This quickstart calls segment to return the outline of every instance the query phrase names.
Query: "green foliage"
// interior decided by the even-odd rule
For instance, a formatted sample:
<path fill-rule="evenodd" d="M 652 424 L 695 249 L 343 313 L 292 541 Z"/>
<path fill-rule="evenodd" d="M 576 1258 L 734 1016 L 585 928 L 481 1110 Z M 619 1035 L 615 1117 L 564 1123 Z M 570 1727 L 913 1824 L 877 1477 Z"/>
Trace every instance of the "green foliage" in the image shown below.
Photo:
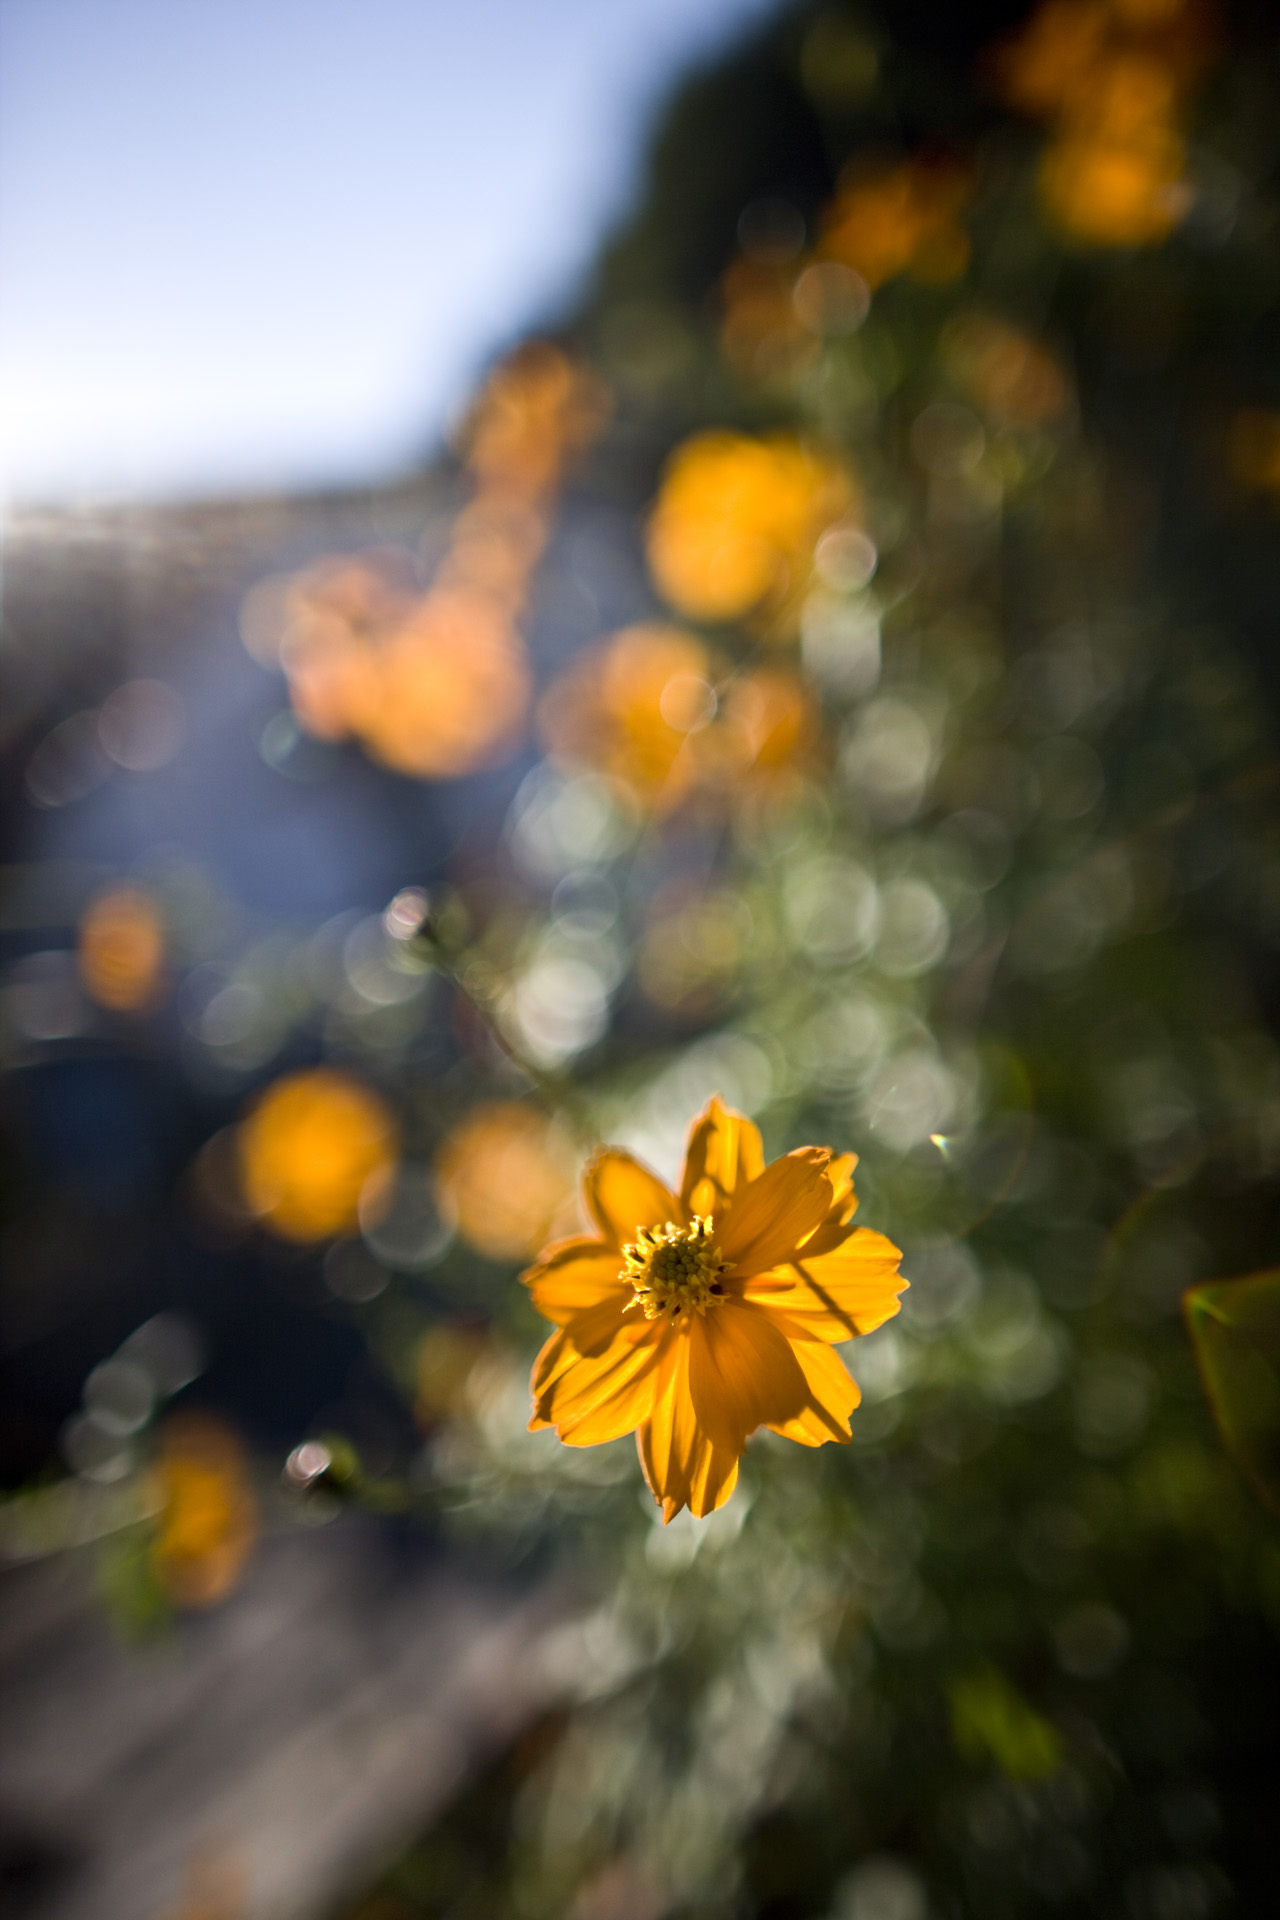
<path fill-rule="evenodd" d="M 104 1537 L 95 1548 L 96 1585 L 108 1615 L 116 1629 L 128 1640 L 149 1641 L 172 1630 L 174 1619 L 173 1606 L 156 1570 L 154 1552 L 155 1536 L 153 1527 L 131 1527 Z"/>
<path fill-rule="evenodd" d="M 953 1735 L 960 1755 L 974 1761 L 991 1761 L 1011 1780 L 1039 1780 L 1053 1774 L 1063 1757 L 1063 1742 L 1052 1724 L 1032 1708 L 995 1666 L 955 1678 L 949 1688 Z"/>
<path fill-rule="evenodd" d="M 1188 1290 L 1185 1303 L 1188 1326 L 1211 1405 L 1225 1443 L 1268 1506 L 1275 1510 L 1280 1503 L 1280 1273 L 1274 1270 L 1235 1280 L 1202 1283 Z"/>

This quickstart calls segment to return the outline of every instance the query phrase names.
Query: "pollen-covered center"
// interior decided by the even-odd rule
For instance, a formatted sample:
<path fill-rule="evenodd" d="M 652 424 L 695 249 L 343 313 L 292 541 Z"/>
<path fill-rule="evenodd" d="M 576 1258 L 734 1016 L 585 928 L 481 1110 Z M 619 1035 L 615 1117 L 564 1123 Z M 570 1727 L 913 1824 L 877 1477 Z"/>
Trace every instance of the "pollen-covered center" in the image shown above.
<path fill-rule="evenodd" d="M 639 1304 L 647 1320 L 664 1317 L 671 1321 L 694 1314 L 704 1315 L 708 1307 L 722 1302 L 726 1294 L 722 1281 L 726 1266 L 714 1244 L 712 1218 L 695 1215 L 690 1225 L 681 1227 L 669 1222 L 664 1226 L 638 1228 L 636 1240 L 623 1248 L 625 1264 L 620 1277 L 630 1282 L 636 1293 L 630 1305 Z"/>

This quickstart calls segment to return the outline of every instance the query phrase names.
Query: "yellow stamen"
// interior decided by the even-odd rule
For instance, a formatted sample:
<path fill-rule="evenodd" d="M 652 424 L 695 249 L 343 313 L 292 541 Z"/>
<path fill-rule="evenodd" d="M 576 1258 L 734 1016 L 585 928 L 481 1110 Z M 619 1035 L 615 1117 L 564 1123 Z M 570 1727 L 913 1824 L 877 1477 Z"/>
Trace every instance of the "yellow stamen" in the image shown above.
<path fill-rule="evenodd" d="M 669 1221 L 663 1227 L 640 1227 L 634 1242 L 623 1248 L 625 1264 L 620 1277 L 630 1282 L 635 1291 L 628 1308 L 638 1303 L 647 1319 L 664 1317 L 673 1322 L 685 1315 L 705 1315 L 708 1307 L 722 1303 L 726 1295 L 722 1281 L 726 1266 L 713 1242 L 713 1220 L 707 1216 L 694 1216 L 690 1225 L 682 1228 Z"/>

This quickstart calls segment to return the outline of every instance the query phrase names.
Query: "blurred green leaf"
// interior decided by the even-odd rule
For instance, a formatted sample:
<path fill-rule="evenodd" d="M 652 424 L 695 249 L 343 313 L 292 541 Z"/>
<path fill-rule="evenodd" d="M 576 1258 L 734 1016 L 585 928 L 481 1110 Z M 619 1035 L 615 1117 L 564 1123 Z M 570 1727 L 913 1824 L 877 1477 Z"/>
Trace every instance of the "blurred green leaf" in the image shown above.
<path fill-rule="evenodd" d="M 1187 1323 L 1207 1395 L 1225 1446 L 1268 1508 L 1280 1514 L 1280 1268 L 1240 1279 L 1207 1281 L 1188 1289 L 1183 1298 Z"/>
<path fill-rule="evenodd" d="M 156 1570 L 154 1553 L 155 1535 L 150 1527 L 132 1529 L 107 1537 L 99 1543 L 95 1573 L 97 1588 L 108 1613 L 119 1632 L 129 1640 L 150 1639 L 165 1632 L 173 1623 L 172 1605 Z"/>
<path fill-rule="evenodd" d="M 975 1761 L 993 1761 L 1008 1778 L 1018 1780 L 1042 1779 L 1055 1771 L 1062 1757 L 1062 1740 L 1054 1726 L 1032 1708 L 998 1669 L 990 1664 L 952 1681 L 948 1688 L 955 1745 L 963 1757 Z"/>

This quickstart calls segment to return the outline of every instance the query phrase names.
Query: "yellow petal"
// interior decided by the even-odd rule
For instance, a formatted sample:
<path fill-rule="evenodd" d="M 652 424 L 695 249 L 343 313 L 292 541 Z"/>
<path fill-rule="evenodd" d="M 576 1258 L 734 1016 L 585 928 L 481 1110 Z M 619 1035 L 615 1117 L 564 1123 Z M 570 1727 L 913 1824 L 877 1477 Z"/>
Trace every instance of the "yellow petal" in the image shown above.
<path fill-rule="evenodd" d="M 564 1326 L 573 1323 L 583 1312 L 611 1302 L 618 1313 L 632 1297 L 632 1287 L 620 1277 L 620 1254 L 596 1239 L 574 1238 L 551 1246 L 540 1261 L 520 1276 L 529 1289 L 536 1307 L 543 1317 Z"/>
<path fill-rule="evenodd" d="M 899 1294 L 910 1284 L 897 1270 L 902 1253 L 882 1235 L 869 1229 L 857 1229 L 835 1251 L 810 1257 L 808 1244 L 794 1263 L 746 1280 L 744 1298 L 760 1306 L 781 1308 L 794 1319 L 806 1337 L 837 1343 L 873 1330 L 899 1311 Z"/>
<path fill-rule="evenodd" d="M 740 1453 L 748 1435 L 761 1425 L 785 1423 L 799 1415 L 810 1399 L 806 1381 L 786 1339 L 766 1311 L 732 1299 L 697 1321 L 690 1329 L 689 1388 L 698 1424 L 719 1447 Z"/>
<path fill-rule="evenodd" d="M 661 1349 L 661 1333 L 654 1324 L 641 1320 L 637 1326 L 628 1323 L 610 1346 L 594 1357 L 576 1352 L 563 1330 L 548 1342 L 534 1370 L 535 1408 L 530 1430 L 554 1426 L 563 1442 L 580 1446 L 597 1444 L 629 1432 L 650 1414 Z"/>
<path fill-rule="evenodd" d="M 650 1416 L 637 1430 L 637 1444 L 643 1472 L 667 1523 L 686 1505 L 696 1517 L 704 1517 L 725 1503 L 737 1482 L 738 1450 L 719 1447 L 698 1427 L 689 1390 L 688 1371 L 691 1342 L 689 1329 L 673 1332 L 665 1343 Z"/>
<path fill-rule="evenodd" d="M 584 1194 L 588 1208 L 599 1225 L 608 1246 L 619 1249 L 634 1240 L 638 1227 L 684 1222 L 685 1214 L 681 1204 L 658 1177 L 622 1149 L 607 1148 L 598 1153 L 584 1171 Z"/>
<path fill-rule="evenodd" d="M 801 1244 L 827 1216 L 834 1196 L 827 1173 L 830 1157 L 825 1149 L 806 1147 L 782 1157 L 737 1192 L 723 1220 L 717 1223 L 717 1240 L 723 1257 L 744 1276 L 759 1273 L 794 1258 Z"/>
<path fill-rule="evenodd" d="M 530 1388 L 535 1410 L 529 1424 L 530 1431 L 548 1427 L 552 1422 L 540 1416 L 538 1409 L 543 1397 L 572 1364 L 576 1364 L 580 1357 L 563 1330 L 559 1330 L 546 1341 L 536 1357 L 531 1374 Z"/>
<path fill-rule="evenodd" d="M 681 1197 L 690 1214 L 721 1215 L 738 1186 L 756 1178 L 765 1168 L 760 1132 L 748 1118 L 726 1107 L 718 1096 L 714 1096 L 701 1116 L 694 1123 L 688 1140 Z"/>
<path fill-rule="evenodd" d="M 837 1353 L 821 1341 L 805 1337 L 802 1325 L 781 1314 L 773 1314 L 773 1325 L 787 1338 L 792 1353 L 807 1383 L 808 1402 L 798 1415 L 784 1422 L 769 1422 L 775 1431 L 804 1445 L 817 1446 L 833 1440 L 846 1444 L 850 1438 L 849 1416 L 860 1400 L 860 1390 Z"/>
<path fill-rule="evenodd" d="M 827 1170 L 833 1189 L 833 1200 L 826 1217 L 804 1243 L 805 1254 L 826 1253 L 841 1245 L 853 1231 L 852 1222 L 859 1203 L 853 1184 L 853 1173 L 858 1157 L 850 1153 L 835 1158 Z"/>

